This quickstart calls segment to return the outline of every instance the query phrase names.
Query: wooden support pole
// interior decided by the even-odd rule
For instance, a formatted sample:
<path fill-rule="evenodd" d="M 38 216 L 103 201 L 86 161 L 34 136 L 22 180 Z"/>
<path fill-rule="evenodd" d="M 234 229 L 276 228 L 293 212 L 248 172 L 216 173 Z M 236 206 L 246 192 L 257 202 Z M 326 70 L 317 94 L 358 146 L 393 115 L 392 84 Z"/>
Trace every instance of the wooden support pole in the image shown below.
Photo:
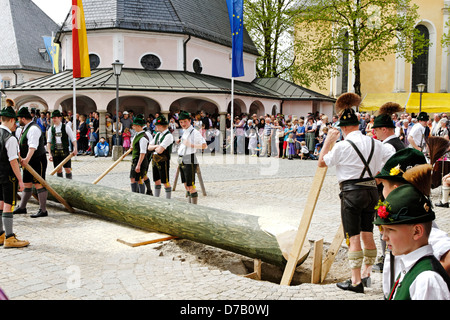
<path fill-rule="evenodd" d="M 207 196 L 201 171 L 199 165 L 197 165 L 197 168 L 196 173 L 199 181 L 203 196 Z M 178 165 L 177 168 L 174 180 L 173 187 L 172 191 L 175 191 L 179 177 L 180 172 L 180 168 Z"/>
<path fill-rule="evenodd" d="M 68 156 L 56 167 L 55 168 L 55 169 L 49 174 L 53 176 L 54 175 L 69 161 L 70 161 L 73 156 L 74 158 L 74 154 L 72 153 L 70 153 L 69 156 Z"/>
<path fill-rule="evenodd" d="M 69 212 L 74 213 L 75 211 L 55 190 L 28 164 L 27 164 L 24 169 L 25 169 L 31 173 L 35 179 L 55 197 L 60 203 L 64 205 Z"/>
<path fill-rule="evenodd" d="M 92 183 L 94 184 L 96 184 L 100 181 L 111 171 L 129 154 L 132 152 L 132 149 L 130 149 L 125 153 L 117 160 L 101 175 Z"/>
<path fill-rule="evenodd" d="M 176 173 L 173 185 L 173 191 L 177 190 L 176 189 L 177 184 L 180 172 L 180 168 L 178 165 L 177 168 Z"/>
<path fill-rule="evenodd" d="M 280 285 L 289 285 L 295 272 L 295 269 L 308 231 L 315 208 L 327 171 L 328 167 L 318 167 L 313 181 L 310 190 L 300 223 L 298 231 L 292 248 L 289 254 L 288 261 L 283 274 L 282 279 Z"/>
<path fill-rule="evenodd" d="M 311 283 L 316 284 L 320 283 L 321 277 L 322 264 L 323 246 L 323 239 L 321 239 L 314 242 L 314 252 L 313 261 L 312 272 Z"/>
<path fill-rule="evenodd" d="M 321 282 L 323 282 L 327 275 L 331 267 L 331 266 L 335 259 L 337 253 L 341 245 L 344 238 L 344 234 L 343 227 L 342 223 L 341 223 L 339 228 L 332 243 L 331 244 L 327 252 L 327 254 L 322 265 L 321 278 Z"/>

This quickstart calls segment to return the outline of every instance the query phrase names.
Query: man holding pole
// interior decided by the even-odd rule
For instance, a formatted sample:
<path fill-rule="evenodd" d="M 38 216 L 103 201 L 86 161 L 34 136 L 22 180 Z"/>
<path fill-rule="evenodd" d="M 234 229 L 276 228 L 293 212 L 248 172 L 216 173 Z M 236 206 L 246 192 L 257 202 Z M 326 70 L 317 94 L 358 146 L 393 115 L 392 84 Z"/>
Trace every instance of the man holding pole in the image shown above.
<path fill-rule="evenodd" d="M 70 126 L 62 122 L 62 115 L 59 110 L 55 110 L 52 114 L 52 120 L 53 124 L 48 131 L 47 146 L 47 150 L 51 151 L 50 156 L 48 160 L 53 162 L 55 168 L 65 160 L 70 154 L 70 142 L 72 142 L 73 150 L 72 155 L 76 156 L 78 152 L 77 149 L 77 141 L 76 136 L 73 132 Z M 67 179 L 72 179 L 71 160 L 68 160 L 63 166 L 65 170 Z M 57 173 L 57 176 L 63 178 L 63 173 L 62 168 L 60 168 Z"/>
<path fill-rule="evenodd" d="M 197 171 L 198 161 L 195 155 L 197 149 L 206 149 L 207 145 L 205 140 L 199 131 L 194 128 L 191 124 L 191 117 L 189 113 L 185 111 L 181 111 L 179 117 L 179 123 L 183 130 L 183 136 L 175 142 L 180 145 L 178 149 L 178 160 L 181 178 L 186 190 L 189 203 L 197 204 L 198 199 L 198 195 L 195 184 L 195 175 Z"/>
<path fill-rule="evenodd" d="M 23 191 L 24 185 L 22 180 L 18 158 L 18 144 L 17 140 L 12 133 L 16 127 L 16 114 L 12 107 L 9 106 L 2 109 L 0 115 L 1 119 L 0 132 L 0 210 L 1 214 L 0 219 L 0 246 L 7 248 L 18 248 L 30 245 L 28 241 L 18 240 L 13 232 L 13 212 L 16 201 L 17 191 Z"/>
<path fill-rule="evenodd" d="M 131 188 L 132 192 L 141 193 L 145 193 L 145 186 L 143 180 L 147 174 L 149 163 L 147 156 L 148 140 L 147 136 L 143 128 L 145 125 L 145 120 L 141 117 L 135 117 L 132 124 L 132 128 L 137 132 L 132 142 L 132 162 L 130 174 L 130 178 Z"/>
<path fill-rule="evenodd" d="M 155 191 L 154 196 L 159 197 L 161 192 L 162 184 L 164 184 L 166 195 L 166 199 L 170 199 L 172 188 L 169 181 L 170 162 L 173 140 L 174 142 L 173 136 L 168 129 L 169 124 L 166 118 L 161 115 L 156 120 L 155 124 L 157 133 L 148 146 L 148 151 L 152 152 L 152 173 L 155 184 Z"/>
<path fill-rule="evenodd" d="M 337 284 L 338 288 L 360 293 L 364 293 L 364 285 L 370 286 L 370 274 L 372 266 L 375 262 L 377 255 L 376 245 L 373 236 L 373 224 L 375 209 L 379 199 L 376 181 L 374 177 L 393 153 L 392 149 L 385 148 L 381 142 L 370 137 L 362 135 L 359 130 L 359 122 L 352 106 L 358 107 L 362 99 L 354 93 L 347 93 L 340 96 L 336 103 L 336 111 L 340 116 L 340 127 L 344 136 L 344 141 L 338 142 L 332 150 L 331 146 L 340 138 L 340 131 L 335 128 L 330 129 L 319 157 L 319 167 L 325 167 L 336 166 L 336 173 L 340 187 L 341 209 L 341 218 L 345 236 L 349 249 L 348 258 L 352 274 L 351 279 Z"/>
<path fill-rule="evenodd" d="M 47 167 L 47 160 L 45 146 L 45 138 L 40 128 L 36 123 L 32 121 L 32 116 L 27 108 L 23 107 L 18 111 L 17 116 L 21 128 L 16 129 L 16 136 L 19 141 L 19 147 L 22 167 L 24 168 L 28 165 L 37 172 L 37 174 L 45 180 L 45 176 Z M 46 205 L 48 192 L 28 170 L 24 170 L 23 175 L 23 180 L 25 188 L 22 194 L 20 207 L 13 212 L 19 214 L 27 213 L 26 206 L 28 201 L 32 195 L 32 186 L 35 185 L 37 192 L 40 208 L 38 212 L 30 216 L 33 218 L 44 217 L 48 216 Z"/>

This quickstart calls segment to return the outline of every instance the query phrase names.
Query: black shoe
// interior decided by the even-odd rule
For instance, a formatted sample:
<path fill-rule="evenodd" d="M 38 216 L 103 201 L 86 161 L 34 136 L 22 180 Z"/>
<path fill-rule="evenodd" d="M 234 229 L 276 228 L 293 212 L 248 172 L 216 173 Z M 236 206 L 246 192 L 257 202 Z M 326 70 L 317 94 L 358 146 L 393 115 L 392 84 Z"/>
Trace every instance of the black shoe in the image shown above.
<path fill-rule="evenodd" d="M 14 210 L 13 214 L 27 214 L 27 209 L 25 208 L 26 209 L 16 208 L 18 209 Z"/>
<path fill-rule="evenodd" d="M 449 208 L 449 204 L 447 203 L 444 204 L 441 202 L 435 204 L 436 207 L 440 207 Z"/>
<path fill-rule="evenodd" d="M 48 212 L 47 211 L 43 212 L 40 208 L 39 211 L 36 213 L 31 215 L 31 218 L 46 217 L 48 216 Z"/>
<path fill-rule="evenodd" d="M 371 280 L 370 276 L 368 277 L 366 277 L 361 279 L 361 283 L 362 283 L 364 287 L 370 288 L 371 286 Z"/>
<path fill-rule="evenodd" d="M 378 273 L 382 273 L 383 272 L 383 268 L 384 264 L 383 262 L 380 262 L 372 266 L 372 272 Z"/>
<path fill-rule="evenodd" d="M 364 293 L 364 287 L 362 282 L 357 285 L 356 286 L 352 285 L 352 281 L 350 278 L 349 280 L 339 283 L 336 284 L 338 288 L 345 290 L 352 291 L 358 293 Z"/>
<path fill-rule="evenodd" d="M 153 195 L 152 190 L 147 190 L 146 195 L 154 196 Z"/>

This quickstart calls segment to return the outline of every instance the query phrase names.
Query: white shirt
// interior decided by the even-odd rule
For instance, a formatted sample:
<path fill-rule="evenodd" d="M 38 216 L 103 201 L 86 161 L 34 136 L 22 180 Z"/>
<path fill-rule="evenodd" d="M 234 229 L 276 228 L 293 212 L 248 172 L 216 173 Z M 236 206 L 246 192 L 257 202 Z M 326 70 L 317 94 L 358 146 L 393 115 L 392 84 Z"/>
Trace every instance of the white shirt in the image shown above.
<path fill-rule="evenodd" d="M 364 135 L 358 130 L 350 132 L 343 141 L 338 142 L 332 150 L 327 154 L 323 158 L 328 167 L 336 166 L 336 175 L 339 183 L 348 180 L 359 179 L 365 167 L 361 159 L 351 145 L 345 140 L 351 140 L 358 148 L 367 162 L 371 149 L 371 144 L 373 139 L 375 146 L 373 155 L 369 165 L 373 178 L 381 170 L 385 162 L 395 153 L 395 149 L 387 147 L 379 141 Z M 368 178 L 369 176 L 367 170 L 363 178 Z"/>
<path fill-rule="evenodd" d="M 167 150 L 173 143 L 174 141 L 173 135 L 171 134 L 167 128 L 164 132 L 160 132 L 156 133 L 152 140 L 151 139 L 150 145 L 158 145 L 162 147 Z M 159 143 L 159 142 L 163 136 L 164 140 Z M 156 141 L 156 139 L 158 136 L 158 141 Z M 168 134 L 166 135 L 166 134 L 168 132 L 170 133 Z M 164 136 L 165 134 L 166 136 L 165 137 Z"/>
<path fill-rule="evenodd" d="M 10 161 L 12 161 L 19 158 L 18 152 L 19 154 L 19 149 L 18 140 L 13 136 L 6 141 L 5 147 L 7 151 L 8 159 Z M 1 128 L 12 134 L 12 132 L 6 126 L 2 125 L 0 125 L 0 129 Z"/>
<path fill-rule="evenodd" d="M 421 123 L 416 123 L 411 129 L 408 135 L 412 137 L 415 143 L 418 147 L 423 147 L 425 143 L 424 132 L 425 134 L 425 127 L 420 124 Z"/>
<path fill-rule="evenodd" d="M 436 259 L 440 260 L 444 254 L 450 250 L 450 239 L 447 233 L 436 227 L 432 227 L 430 235 L 428 241 L 432 248 L 432 252 L 436 258 Z M 390 272 L 390 254 L 386 254 L 384 263 L 383 272 L 383 291 L 385 296 L 388 297 L 390 293 L 391 288 L 390 279 L 391 279 Z M 395 274 L 394 279 L 396 279 L 401 271 L 400 261 L 396 256 L 395 260 L 394 271 Z"/>
<path fill-rule="evenodd" d="M 30 126 L 32 125 L 28 131 L 26 136 L 28 141 L 28 147 L 31 148 L 38 150 L 37 149 L 39 145 L 39 141 L 42 133 L 42 131 L 39 126 L 33 125 L 35 123 L 31 122 L 30 123 L 26 125 L 22 128 L 22 127 L 17 128 L 15 134 L 18 140 L 20 141 L 21 136 L 24 131 Z"/>
<path fill-rule="evenodd" d="M 180 156 L 189 155 L 195 153 L 197 149 L 189 147 L 188 147 L 183 143 L 188 140 L 189 141 L 193 144 L 196 145 L 205 144 L 206 142 L 200 132 L 193 127 L 192 126 L 186 130 L 185 129 L 181 138 L 180 146 L 178 149 L 178 155 Z"/>
<path fill-rule="evenodd" d="M 433 271 L 424 271 L 418 275 L 411 285 L 409 289 L 410 296 L 412 300 L 450 300 L 450 293 L 446 283 L 440 275 Z M 425 256 L 433 255 L 433 250 L 431 245 L 427 245 L 405 255 L 396 256 L 396 266 L 398 261 L 399 271 L 400 275 L 399 284 L 401 284 L 407 272 L 409 272 L 418 260 Z"/>
<path fill-rule="evenodd" d="M 76 137 L 73 133 L 73 131 L 71 128 L 69 124 L 65 124 L 65 129 L 68 136 L 69 140 L 75 143 L 77 142 Z M 47 132 L 47 136 L 48 136 L 47 142 L 50 143 L 52 142 L 53 133 L 51 132 L 53 131 L 51 127 Z M 62 128 L 62 124 L 63 126 L 62 122 L 59 126 L 54 126 L 55 128 L 55 133 L 60 133 Z M 61 144 L 62 142 L 61 137 L 56 136 L 56 142 L 57 144 Z"/>

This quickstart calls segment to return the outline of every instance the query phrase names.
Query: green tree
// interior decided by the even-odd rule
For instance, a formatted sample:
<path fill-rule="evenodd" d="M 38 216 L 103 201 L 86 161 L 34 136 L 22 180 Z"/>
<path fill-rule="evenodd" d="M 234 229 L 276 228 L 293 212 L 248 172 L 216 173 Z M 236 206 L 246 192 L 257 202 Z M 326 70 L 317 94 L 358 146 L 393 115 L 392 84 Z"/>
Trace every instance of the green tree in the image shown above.
<path fill-rule="evenodd" d="M 382 60 L 388 55 L 395 53 L 400 56 L 404 57 L 407 62 L 413 62 L 415 57 L 419 56 L 428 45 L 423 36 L 416 30 L 415 25 L 419 18 L 417 11 L 418 7 L 409 0 L 310 0 L 307 9 L 297 15 L 298 29 L 296 36 L 296 48 L 299 59 L 299 67 L 294 77 L 297 82 L 306 85 L 315 83 L 323 88 L 325 80 L 339 73 L 339 68 L 342 64 L 342 54 L 349 54 L 354 64 L 354 92 L 361 95 L 361 63 L 365 61 Z"/>
<path fill-rule="evenodd" d="M 294 63 L 295 59 L 293 37 L 296 18 L 305 0 L 244 0 L 244 22 L 245 26 L 256 46 L 260 54 L 257 60 L 257 73 L 258 77 L 282 77 L 286 79 L 292 79 L 292 69 L 297 68 Z"/>

